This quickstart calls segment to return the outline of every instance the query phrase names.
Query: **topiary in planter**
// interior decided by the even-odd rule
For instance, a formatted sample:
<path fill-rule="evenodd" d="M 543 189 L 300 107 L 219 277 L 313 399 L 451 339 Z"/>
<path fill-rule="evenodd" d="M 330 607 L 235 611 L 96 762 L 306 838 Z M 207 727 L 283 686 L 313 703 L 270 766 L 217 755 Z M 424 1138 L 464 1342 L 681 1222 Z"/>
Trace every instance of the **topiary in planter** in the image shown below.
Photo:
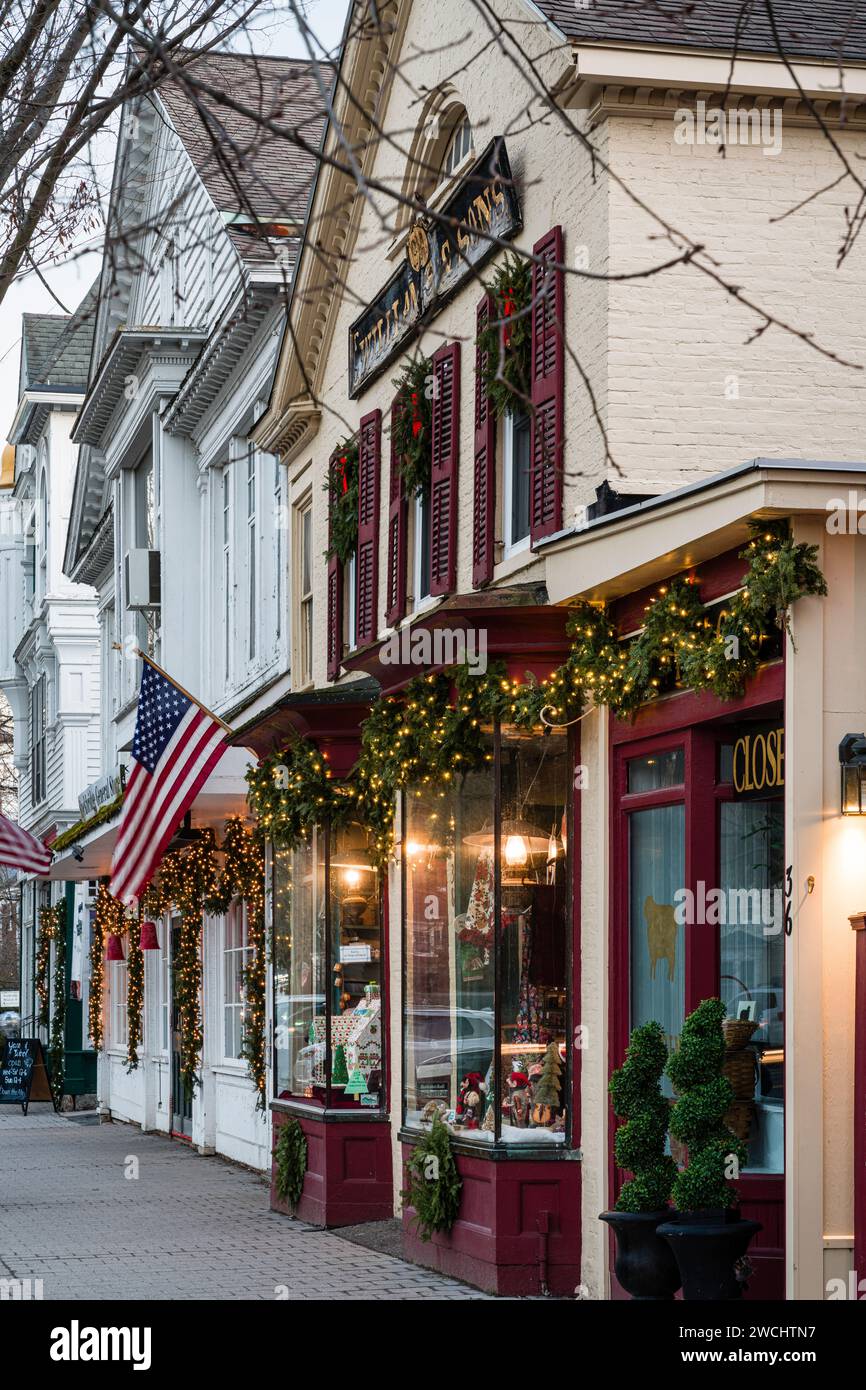
<path fill-rule="evenodd" d="M 664 1152 L 670 1108 L 661 1091 L 660 1082 L 668 1056 L 661 1025 L 654 1020 L 634 1028 L 624 1063 L 610 1078 L 609 1089 L 616 1116 L 625 1121 L 617 1130 L 614 1153 L 617 1165 L 634 1176 L 623 1185 L 615 1206 L 616 1211 L 634 1213 L 658 1211 L 666 1206 L 676 1174 L 676 1167 L 672 1158 Z"/>
<path fill-rule="evenodd" d="M 672 1192 L 674 1204 L 678 1210 L 687 1212 L 726 1209 L 737 1204 L 737 1194 L 729 1179 L 746 1163 L 746 1147 L 728 1130 L 723 1119 L 733 1100 L 733 1089 L 722 1073 L 726 1047 L 721 1025 L 726 1013 L 725 1005 L 719 998 L 711 998 L 703 1001 L 684 1022 L 678 1051 L 670 1056 L 666 1070 L 678 1097 L 670 1116 L 670 1133 L 688 1148 L 688 1165 L 677 1175 Z"/>

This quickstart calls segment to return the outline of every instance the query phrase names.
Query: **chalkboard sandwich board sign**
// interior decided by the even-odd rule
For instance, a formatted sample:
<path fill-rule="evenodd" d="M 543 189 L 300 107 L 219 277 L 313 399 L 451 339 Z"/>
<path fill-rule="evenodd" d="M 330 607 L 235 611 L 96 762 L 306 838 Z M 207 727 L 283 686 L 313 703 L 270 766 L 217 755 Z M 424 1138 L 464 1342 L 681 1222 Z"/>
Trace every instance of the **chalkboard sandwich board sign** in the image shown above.
<path fill-rule="evenodd" d="M 0 1071 L 0 1104 L 20 1104 L 26 1116 L 30 1101 L 51 1101 L 56 1106 L 52 1092 L 42 1042 L 38 1039 L 16 1039 L 7 1039 L 4 1059 Z"/>

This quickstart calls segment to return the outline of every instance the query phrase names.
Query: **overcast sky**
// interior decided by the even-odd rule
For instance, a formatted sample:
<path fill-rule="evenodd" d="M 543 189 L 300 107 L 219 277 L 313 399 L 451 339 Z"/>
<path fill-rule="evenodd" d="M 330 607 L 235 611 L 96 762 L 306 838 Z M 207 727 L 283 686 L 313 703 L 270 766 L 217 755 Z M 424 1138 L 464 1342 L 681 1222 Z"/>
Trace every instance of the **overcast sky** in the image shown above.
<path fill-rule="evenodd" d="M 23 312 L 62 313 L 61 308 L 32 271 L 15 283 L 6 295 L 0 320 L 0 444 L 6 439 L 17 407 L 21 322 Z M 74 310 L 98 272 L 100 259 L 101 233 L 80 242 L 66 259 L 52 267 L 40 267 L 45 279 L 66 309 Z M 288 0 L 279 0 L 265 9 L 252 27 L 252 36 L 243 38 L 236 46 L 272 56 L 308 57 L 307 50 L 293 20 Z M 347 0 L 303 0 L 308 22 L 325 50 L 332 55 L 339 43 L 345 20 Z M 95 162 L 103 177 L 106 191 L 109 187 L 113 155 L 113 136 L 106 135 L 96 153 Z"/>

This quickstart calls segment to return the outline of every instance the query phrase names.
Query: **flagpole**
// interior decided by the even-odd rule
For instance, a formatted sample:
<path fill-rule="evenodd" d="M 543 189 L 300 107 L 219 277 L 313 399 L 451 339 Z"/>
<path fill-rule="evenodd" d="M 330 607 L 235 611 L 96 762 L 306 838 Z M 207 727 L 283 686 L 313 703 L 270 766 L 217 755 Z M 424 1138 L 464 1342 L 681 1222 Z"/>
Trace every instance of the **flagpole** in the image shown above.
<path fill-rule="evenodd" d="M 228 734 L 233 735 L 234 731 L 226 722 L 209 710 L 206 706 L 149 656 L 137 646 L 131 649 L 133 653 L 145 661 L 155 670 L 173 685 L 187 698 L 225 730 Z M 124 645 L 116 642 L 112 644 L 113 649 L 121 651 L 125 650 Z"/>

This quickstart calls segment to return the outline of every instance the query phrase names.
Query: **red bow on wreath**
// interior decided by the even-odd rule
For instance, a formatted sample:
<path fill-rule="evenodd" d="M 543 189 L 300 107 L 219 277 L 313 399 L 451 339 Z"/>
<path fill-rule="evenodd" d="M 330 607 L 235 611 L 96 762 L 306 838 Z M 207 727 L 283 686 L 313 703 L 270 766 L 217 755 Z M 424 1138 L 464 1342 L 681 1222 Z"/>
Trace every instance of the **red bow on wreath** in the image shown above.
<path fill-rule="evenodd" d="M 422 430 L 423 424 L 418 407 L 419 400 L 419 396 L 417 392 L 412 392 L 410 397 L 412 410 L 412 430 L 413 438 L 417 437 Z"/>

